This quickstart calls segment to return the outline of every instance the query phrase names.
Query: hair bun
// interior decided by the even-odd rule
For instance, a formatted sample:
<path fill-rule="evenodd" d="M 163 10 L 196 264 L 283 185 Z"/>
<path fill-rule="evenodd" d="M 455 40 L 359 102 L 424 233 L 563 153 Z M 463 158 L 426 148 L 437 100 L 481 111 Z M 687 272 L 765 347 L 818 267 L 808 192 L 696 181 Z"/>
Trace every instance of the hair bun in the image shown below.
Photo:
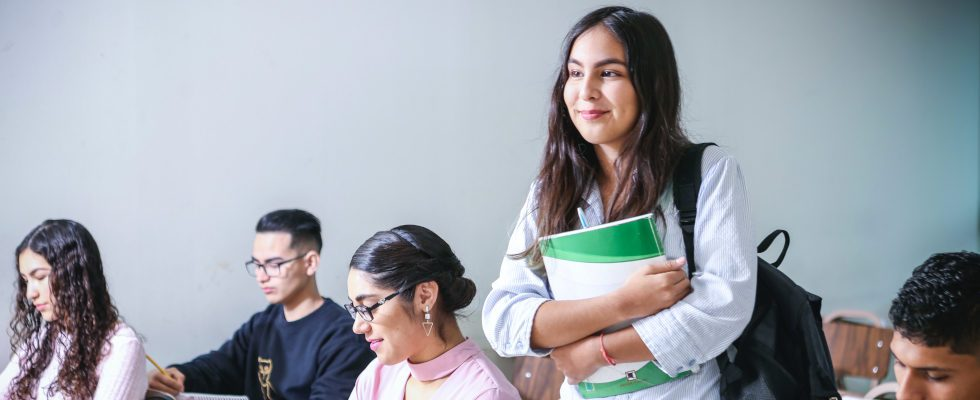
<path fill-rule="evenodd" d="M 476 285 L 472 280 L 462 277 L 458 277 L 441 290 L 441 295 L 444 297 L 443 302 L 447 312 L 455 313 L 459 310 L 463 309 L 470 305 L 476 294 Z"/>
<path fill-rule="evenodd" d="M 454 255 L 450 254 L 445 260 L 448 267 L 451 273 L 453 278 L 461 278 L 465 271 L 465 269 L 458 258 Z"/>
<path fill-rule="evenodd" d="M 460 260 L 445 241 L 429 229 L 415 225 L 402 225 L 387 231 L 378 232 L 362 244 L 357 250 L 351 260 L 350 267 L 371 274 L 375 284 L 386 288 L 399 289 L 422 282 L 433 280 L 439 285 L 439 295 L 443 310 L 450 314 L 468 306 L 476 295 L 476 286 L 473 281 L 464 277 L 465 269 Z M 414 292 L 412 288 L 402 292 L 402 296 L 410 299 Z"/>

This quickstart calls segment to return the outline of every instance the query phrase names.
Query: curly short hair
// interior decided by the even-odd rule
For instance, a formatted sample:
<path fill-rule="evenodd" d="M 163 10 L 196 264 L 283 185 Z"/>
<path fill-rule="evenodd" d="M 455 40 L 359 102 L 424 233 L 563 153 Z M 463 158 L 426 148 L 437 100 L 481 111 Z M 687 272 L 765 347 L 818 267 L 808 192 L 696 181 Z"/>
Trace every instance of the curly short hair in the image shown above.
<path fill-rule="evenodd" d="M 935 254 L 914 270 L 912 275 L 905 283 L 892 303 L 889 315 L 895 329 L 909 340 L 931 347 L 949 346 L 954 353 L 980 356 L 980 253 L 964 252 Z"/>

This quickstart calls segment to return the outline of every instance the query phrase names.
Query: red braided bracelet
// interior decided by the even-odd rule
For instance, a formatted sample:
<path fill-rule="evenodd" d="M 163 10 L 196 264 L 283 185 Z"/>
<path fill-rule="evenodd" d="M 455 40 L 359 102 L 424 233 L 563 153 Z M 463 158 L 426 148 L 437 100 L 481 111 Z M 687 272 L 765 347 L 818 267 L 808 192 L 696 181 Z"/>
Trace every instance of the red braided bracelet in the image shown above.
<path fill-rule="evenodd" d="M 600 334 L 600 338 L 599 336 L 600 344 L 600 351 L 603 358 L 609 365 L 614 366 L 617 364 L 615 359 L 609 356 L 604 346 L 603 340 L 604 332 Z"/>

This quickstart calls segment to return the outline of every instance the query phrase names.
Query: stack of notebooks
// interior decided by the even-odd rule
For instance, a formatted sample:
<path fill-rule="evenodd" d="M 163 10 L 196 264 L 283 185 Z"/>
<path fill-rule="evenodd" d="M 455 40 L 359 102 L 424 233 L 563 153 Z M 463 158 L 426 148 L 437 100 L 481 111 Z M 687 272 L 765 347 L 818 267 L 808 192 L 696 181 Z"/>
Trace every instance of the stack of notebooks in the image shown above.
<path fill-rule="evenodd" d="M 637 217 L 544 237 L 539 240 L 539 248 L 542 254 L 552 295 L 557 300 L 571 300 L 591 298 L 606 294 L 620 288 L 632 272 L 638 268 L 658 262 L 666 261 L 660 236 L 657 232 L 654 215 L 648 214 Z M 602 367 L 578 385 L 577 390 L 585 398 L 599 398 L 634 392 L 689 375 L 687 371 L 672 379 L 651 361 L 642 361 Z M 624 321 L 603 330 L 607 333 L 618 331 L 630 325 L 634 321 Z"/>

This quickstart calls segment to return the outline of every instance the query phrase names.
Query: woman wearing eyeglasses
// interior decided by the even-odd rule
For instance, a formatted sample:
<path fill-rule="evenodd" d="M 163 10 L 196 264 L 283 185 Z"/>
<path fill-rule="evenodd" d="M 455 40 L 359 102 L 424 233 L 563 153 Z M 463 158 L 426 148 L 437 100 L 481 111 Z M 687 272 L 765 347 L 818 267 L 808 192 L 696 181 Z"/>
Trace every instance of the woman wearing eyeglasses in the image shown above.
<path fill-rule="evenodd" d="M 470 304 L 476 293 L 475 283 L 463 276 L 465 269 L 447 243 L 433 232 L 421 226 L 404 225 L 374 235 L 358 248 L 351 261 L 348 279 L 348 292 L 352 303 L 344 305 L 355 319 L 353 331 L 364 335 L 377 357 L 359 376 L 350 399 L 520 399 L 518 392 L 473 341 L 464 337 L 456 321 L 457 312 Z"/>
<path fill-rule="evenodd" d="M 15 257 L 19 275 L 11 340 L 15 353 L 0 377 L 0 399 L 100 399 L 109 400 L 142 399 L 147 387 L 143 345 L 135 332 L 119 319 L 119 314 L 109 295 L 99 250 L 94 238 L 81 224 L 68 220 L 47 220 L 32 230 L 15 250 Z"/>

